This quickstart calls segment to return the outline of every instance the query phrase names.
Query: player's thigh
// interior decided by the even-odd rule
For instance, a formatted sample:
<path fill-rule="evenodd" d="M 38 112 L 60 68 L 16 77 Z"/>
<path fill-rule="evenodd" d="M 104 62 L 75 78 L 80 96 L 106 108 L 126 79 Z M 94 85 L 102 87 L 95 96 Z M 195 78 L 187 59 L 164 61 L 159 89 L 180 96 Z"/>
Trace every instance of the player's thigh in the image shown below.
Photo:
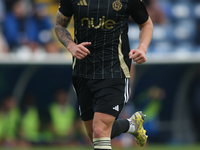
<path fill-rule="evenodd" d="M 127 102 L 128 102 L 130 90 L 129 87 L 129 79 L 104 79 L 106 80 L 102 80 L 95 82 L 93 82 L 91 89 L 94 91 L 92 91 L 94 94 L 94 112 L 98 112 L 106 114 L 111 115 L 117 118 L 120 113 Z"/>
<path fill-rule="evenodd" d="M 90 88 L 88 86 L 88 79 L 76 77 L 74 77 L 72 78 L 74 89 L 75 89 L 78 100 L 79 106 L 80 115 L 83 121 L 87 121 L 92 120 L 94 115 L 93 106 L 93 94 L 91 92 Z"/>

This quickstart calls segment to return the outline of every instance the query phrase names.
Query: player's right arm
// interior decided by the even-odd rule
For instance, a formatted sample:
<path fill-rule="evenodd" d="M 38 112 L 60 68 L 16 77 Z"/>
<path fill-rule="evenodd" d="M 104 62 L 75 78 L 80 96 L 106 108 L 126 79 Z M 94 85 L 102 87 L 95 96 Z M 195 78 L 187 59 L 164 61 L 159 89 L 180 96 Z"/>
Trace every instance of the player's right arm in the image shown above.
<path fill-rule="evenodd" d="M 72 38 L 70 33 L 67 28 L 68 25 L 70 21 L 71 17 L 67 17 L 63 15 L 59 10 L 57 13 L 55 27 L 55 32 L 59 40 L 70 52 L 73 56 L 74 57 L 78 59 L 82 59 L 86 57 L 90 52 L 85 46 L 91 45 L 91 42 L 84 42 L 77 45 L 78 44 L 75 44 Z"/>

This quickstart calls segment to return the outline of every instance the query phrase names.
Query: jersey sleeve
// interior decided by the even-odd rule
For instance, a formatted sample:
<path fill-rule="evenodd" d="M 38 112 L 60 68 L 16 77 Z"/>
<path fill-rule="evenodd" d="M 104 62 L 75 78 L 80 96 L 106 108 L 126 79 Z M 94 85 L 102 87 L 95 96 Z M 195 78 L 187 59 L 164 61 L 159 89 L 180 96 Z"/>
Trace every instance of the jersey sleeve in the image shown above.
<path fill-rule="evenodd" d="M 143 0 L 130 0 L 130 2 L 128 12 L 129 14 L 132 18 L 137 24 L 141 24 L 145 23 L 148 19 L 149 16 L 147 11 L 146 8 L 145 4 L 141 1 Z"/>
<path fill-rule="evenodd" d="M 72 0 L 60 0 L 60 3 L 59 10 L 63 15 L 67 17 L 71 17 L 73 14 L 72 4 Z"/>

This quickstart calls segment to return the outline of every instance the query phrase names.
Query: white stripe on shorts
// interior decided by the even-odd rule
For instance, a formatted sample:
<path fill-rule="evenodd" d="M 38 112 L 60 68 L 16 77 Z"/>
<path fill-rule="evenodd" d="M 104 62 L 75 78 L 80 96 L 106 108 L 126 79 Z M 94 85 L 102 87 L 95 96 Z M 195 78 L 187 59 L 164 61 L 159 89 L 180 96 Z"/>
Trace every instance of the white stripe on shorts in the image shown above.
<path fill-rule="evenodd" d="M 127 103 L 129 99 L 130 95 L 129 96 L 130 92 L 129 80 L 131 80 L 129 78 L 125 78 L 125 84 L 124 97 L 124 102 Z"/>

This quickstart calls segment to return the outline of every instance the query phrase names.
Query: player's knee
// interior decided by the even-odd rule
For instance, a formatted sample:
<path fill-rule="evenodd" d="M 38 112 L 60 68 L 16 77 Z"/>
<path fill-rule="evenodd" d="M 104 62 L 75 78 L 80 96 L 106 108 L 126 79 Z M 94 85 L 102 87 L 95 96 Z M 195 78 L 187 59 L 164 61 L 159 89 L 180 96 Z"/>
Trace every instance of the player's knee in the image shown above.
<path fill-rule="evenodd" d="M 95 127 L 93 133 L 94 134 L 94 138 L 106 137 L 105 136 L 104 132 L 105 132 L 103 128 L 99 127 Z"/>

